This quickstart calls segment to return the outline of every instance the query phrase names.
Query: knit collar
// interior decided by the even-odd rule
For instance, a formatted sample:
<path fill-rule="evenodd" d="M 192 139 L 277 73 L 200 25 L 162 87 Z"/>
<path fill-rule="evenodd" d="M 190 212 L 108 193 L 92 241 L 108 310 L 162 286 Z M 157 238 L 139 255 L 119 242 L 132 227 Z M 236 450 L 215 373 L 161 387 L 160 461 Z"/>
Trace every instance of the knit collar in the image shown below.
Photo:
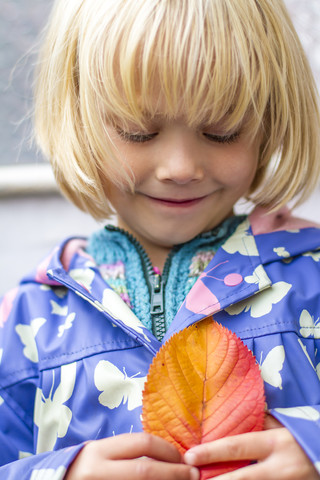
<path fill-rule="evenodd" d="M 105 280 L 121 297 L 130 307 L 136 315 L 147 328 L 152 331 L 152 324 L 153 320 L 150 314 L 150 294 L 147 275 L 154 275 L 154 269 L 145 251 L 133 236 L 121 229 L 109 225 L 93 234 L 89 240 L 87 251 L 99 266 L 101 274 Z M 168 268 L 163 271 L 165 314 L 165 329 L 167 329 L 183 301 L 199 276 L 210 261 L 219 247 L 230 237 L 240 223 L 244 220 L 245 216 L 232 216 L 210 231 L 201 234 L 186 243 L 175 246 L 170 253 L 166 263 Z"/>

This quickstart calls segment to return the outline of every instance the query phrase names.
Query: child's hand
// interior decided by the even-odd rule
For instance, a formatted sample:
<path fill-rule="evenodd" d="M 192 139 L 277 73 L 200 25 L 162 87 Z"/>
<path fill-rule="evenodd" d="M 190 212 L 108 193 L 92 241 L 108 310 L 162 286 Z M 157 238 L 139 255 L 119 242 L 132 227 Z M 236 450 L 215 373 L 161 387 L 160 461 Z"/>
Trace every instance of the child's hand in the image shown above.
<path fill-rule="evenodd" d="M 164 480 L 199 480 L 199 474 L 198 470 L 182 463 L 182 459 L 180 454 L 176 448 L 161 438 L 144 433 L 126 434 L 99 440 L 88 442 L 76 458 L 67 472 L 64 480 L 129 480 Z"/>
<path fill-rule="evenodd" d="M 266 420 L 264 431 L 247 433 L 231 437 L 227 437 L 192 448 L 185 455 L 185 460 L 188 464 L 197 466 L 204 465 L 208 465 L 216 462 L 238 460 L 247 460 L 258 461 L 255 464 L 215 477 L 220 480 L 272 480 L 276 478 L 278 480 L 319 480 L 320 476 L 309 459 L 289 431 L 269 415 Z"/>

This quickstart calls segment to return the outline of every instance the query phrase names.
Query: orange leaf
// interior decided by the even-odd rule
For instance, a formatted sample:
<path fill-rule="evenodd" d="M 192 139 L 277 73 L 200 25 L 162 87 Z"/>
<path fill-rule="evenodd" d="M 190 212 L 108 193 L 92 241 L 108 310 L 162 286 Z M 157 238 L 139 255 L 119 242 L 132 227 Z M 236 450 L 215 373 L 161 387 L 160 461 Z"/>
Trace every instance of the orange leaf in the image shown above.
<path fill-rule="evenodd" d="M 259 368 L 252 353 L 236 335 L 210 318 L 202 321 L 187 328 L 172 336 L 161 348 L 153 361 L 148 374 L 143 394 L 142 422 L 145 431 L 160 436 L 176 446 L 182 454 L 191 447 L 223 437 L 262 429 L 264 418 L 264 388 Z M 201 479 L 209 478 L 248 464 L 248 462 L 228 462 L 202 468 Z"/>

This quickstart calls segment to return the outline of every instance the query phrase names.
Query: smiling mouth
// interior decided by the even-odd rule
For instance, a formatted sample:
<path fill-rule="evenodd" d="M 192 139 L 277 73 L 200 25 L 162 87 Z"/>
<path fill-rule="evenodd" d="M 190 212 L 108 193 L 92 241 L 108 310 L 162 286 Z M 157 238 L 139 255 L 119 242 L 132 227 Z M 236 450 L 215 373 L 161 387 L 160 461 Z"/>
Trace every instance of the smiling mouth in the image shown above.
<path fill-rule="evenodd" d="M 205 196 L 193 198 L 183 199 L 162 198 L 160 198 L 149 196 L 148 197 L 152 200 L 160 204 L 175 207 L 186 207 L 195 205 L 200 202 L 206 198 L 207 198 L 207 194 Z"/>

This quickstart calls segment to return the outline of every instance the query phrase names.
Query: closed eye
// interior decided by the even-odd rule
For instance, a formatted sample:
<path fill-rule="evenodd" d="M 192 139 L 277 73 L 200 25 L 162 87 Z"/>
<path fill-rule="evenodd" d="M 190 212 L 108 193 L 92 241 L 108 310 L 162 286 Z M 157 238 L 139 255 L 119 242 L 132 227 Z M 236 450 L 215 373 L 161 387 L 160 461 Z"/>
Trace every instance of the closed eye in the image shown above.
<path fill-rule="evenodd" d="M 236 132 L 229 135 L 222 135 L 224 136 L 207 133 L 203 133 L 204 136 L 210 141 L 223 144 L 229 144 L 233 143 L 239 138 L 240 132 Z"/>
<path fill-rule="evenodd" d="M 120 129 L 117 129 L 117 133 L 118 133 L 120 137 L 126 141 L 134 143 L 143 143 L 147 142 L 151 140 L 156 136 L 159 134 L 157 132 L 153 133 L 133 133 L 124 131 Z"/>

